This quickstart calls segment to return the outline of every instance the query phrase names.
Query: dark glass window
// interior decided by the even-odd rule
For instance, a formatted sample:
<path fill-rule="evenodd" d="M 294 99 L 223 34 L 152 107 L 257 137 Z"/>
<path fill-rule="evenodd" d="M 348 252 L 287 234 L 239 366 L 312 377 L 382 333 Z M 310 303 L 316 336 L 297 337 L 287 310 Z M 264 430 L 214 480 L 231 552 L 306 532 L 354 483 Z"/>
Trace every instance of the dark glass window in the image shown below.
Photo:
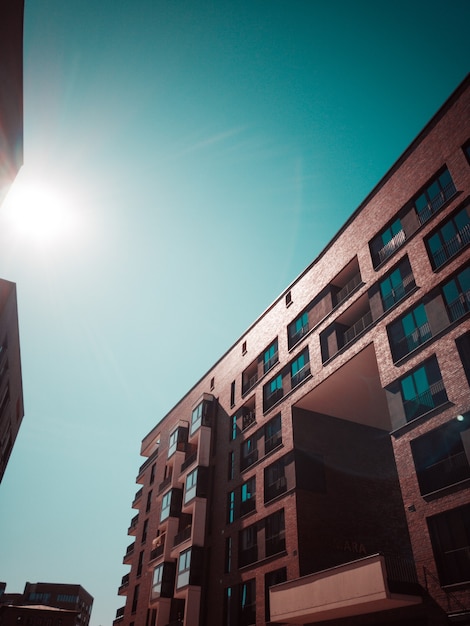
<path fill-rule="evenodd" d="M 436 359 L 433 358 L 428 361 L 401 379 L 400 384 L 406 420 L 409 421 L 418 417 L 447 401 L 447 395 Z"/>
<path fill-rule="evenodd" d="M 470 581 L 470 505 L 466 505 L 429 518 L 428 522 L 434 554 L 440 579 L 442 585 L 450 585 Z"/>
<path fill-rule="evenodd" d="M 281 419 L 281 415 L 280 413 L 275 416 L 268 422 L 264 425 L 265 447 L 265 454 L 268 454 L 272 450 L 279 446 L 282 442 Z"/>
<path fill-rule="evenodd" d="M 244 515 L 254 510 L 256 506 L 256 480 L 254 476 L 241 485 L 241 495 L 240 514 Z"/>
<path fill-rule="evenodd" d="M 241 445 L 241 458 L 240 463 L 242 471 L 249 467 L 258 460 L 257 437 L 256 433 L 243 442 Z"/>
<path fill-rule="evenodd" d="M 268 372 L 278 361 L 278 342 L 277 338 L 266 350 L 263 355 L 263 367 L 264 373 Z"/>
<path fill-rule="evenodd" d="M 306 311 L 300 315 L 289 325 L 288 330 L 288 340 L 289 348 L 293 347 L 297 343 L 301 340 L 303 336 L 307 333 L 309 329 L 308 312 Z"/>
<path fill-rule="evenodd" d="M 454 256 L 470 242 L 470 217 L 466 208 L 464 208 L 455 215 L 440 226 L 438 230 L 431 235 L 426 241 L 431 263 L 434 269 L 441 267 L 446 261 Z"/>
<path fill-rule="evenodd" d="M 425 434 L 411 442 L 412 450 L 421 493 L 425 495 L 446 487 L 460 482 L 470 477 L 470 465 L 466 450 L 470 453 L 470 413 L 458 416 L 444 426 Z"/>
<path fill-rule="evenodd" d="M 280 374 L 274 378 L 263 387 L 264 397 L 264 410 L 267 410 L 282 398 L 283 394 L 283 382 L 282 375 Z"/>
<path fill-rule="evenodd" d="M 287 483 L 285 475 L 285 468 L 284 459 L 281 459 L 264 469 L 264 502 L 267 502 L 275 498 L 283 493 L 287 490 Z"/>
<path fill-rule="evenodd" d="M 304 350 L 291 364 L 291 386 L 292 388 L 299 384 L 310 374 L 309 355 L 308 350 Z"/>
<path fill-rule="evenodd" d="M 389 334 L 392 353 L 395 361 L 405 356 L 432 337 L 432 334 L 424 305 L 421 303 L 412 310 L 400 318 L 389 326 Z"/>
<path fill-rule="evenodd" d="M 397 219 L 387 227 L 380 232 L 372 241 L 370 246 L 374 267 L 376 267 L 382 263 L 396 251 L 406 240 L 406 236 L 399 218 Z"/>
<path fill-rule="evenodd" d="M 239 566 L 242 567 L 257 561 L 258 559 L 257 530 L 257 525 L 254 524 L 240 531 L 239 538 Z"/>
<path fill-rule="evenodd" d="M 445 284 L 444 284 L 442 289 L 450 320 L 454 321 L 460 318 L 470 310 L 470 267 L 467 267 L 456 276 Z"/>
<path fill-rule="evenodd" d="M 420 223 L 423 224 L 450 198 L 455 194 L 456 190 L 449 171 L 446 169 L 433 179 L 424 190 L 424 191 L 417 196 L 414 202 L 414 206 L 416 210 Z"/>
<path fill-rule="evenodd" d="M 415 282 L 408 259 L 406 257 L 395 269 L 382 279 L 380 283 L 380 292 L 384 311 L 386 311 L 406 296 L 415 286 Z"/>
<path fill-rule="evenodd" d="M 265 553 L 267 557 L 276 554 L 285 550 L 285 528 L 284 509 L 282 509 L 267 517 L 265 521 Z"/>
<path fill-rule="evenodd" d="M 256 582 L 255 578 L 240 584 L 240 626 L 250 626 L 256 624 Z"/>

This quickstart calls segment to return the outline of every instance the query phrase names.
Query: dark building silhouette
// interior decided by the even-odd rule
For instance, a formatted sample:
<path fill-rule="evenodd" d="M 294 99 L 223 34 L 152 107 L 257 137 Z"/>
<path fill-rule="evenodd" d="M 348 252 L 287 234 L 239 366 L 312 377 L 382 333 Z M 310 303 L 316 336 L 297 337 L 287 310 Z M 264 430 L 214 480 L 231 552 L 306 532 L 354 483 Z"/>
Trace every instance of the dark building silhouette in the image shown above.
<path fill-rule="evenodd" d="M 23 26 L 24 0 L 2 0 L 0 8 L 0 148 L 0 206 L 23 161 Z"/>
<path fill-rule="evenodd" d="M 118 590 L 127 600 L 116 616 L 114 626 L 235 626 L 320 623 L 341 626 L 380 624 L 421 625 L 470 624 L 470 81 L 467 77 L 315 260 L 248 329 L 143 440 L 140 452 L 145 459 L 137 474 L 138 489 L 131 505 L 136 511 L 127 530 L 132 539 L 122 561 L 130 567 Z"/>

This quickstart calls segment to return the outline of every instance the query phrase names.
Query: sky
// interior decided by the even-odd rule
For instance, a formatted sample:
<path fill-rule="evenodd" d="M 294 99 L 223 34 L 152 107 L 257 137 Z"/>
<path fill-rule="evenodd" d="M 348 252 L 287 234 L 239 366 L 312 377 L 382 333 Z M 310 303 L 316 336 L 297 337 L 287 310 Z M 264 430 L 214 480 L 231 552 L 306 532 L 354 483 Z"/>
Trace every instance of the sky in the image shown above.
<path fill-rule="evenodd" d="M 122 577 L 130 568 L 122 564 L 135 491 L 141 440 L 325 246 L 468 73 L 469 0 L 406 0 L 66 0 L 26 0 L 24 31 L 24 164 L 0 212 L 0 276 L 17 283 L 25 414 L 0 490 L 0 575 L 10 593 L 22 591 L 26 581 L 81 583 L 95 598 L 90 626 L 109 626 L 125 599 L 116 595 Z"/>

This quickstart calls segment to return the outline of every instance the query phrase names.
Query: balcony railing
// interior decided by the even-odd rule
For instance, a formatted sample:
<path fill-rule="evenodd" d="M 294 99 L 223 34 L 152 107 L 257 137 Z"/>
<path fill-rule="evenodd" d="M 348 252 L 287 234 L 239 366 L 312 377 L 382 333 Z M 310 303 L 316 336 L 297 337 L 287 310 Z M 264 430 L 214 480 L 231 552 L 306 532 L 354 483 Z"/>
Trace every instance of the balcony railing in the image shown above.
<path fill-rule="evenodd" d="M 170 475 L 162 481 L 159 485 L 158 489 L 158 493 L 160 493 L 171 484 L 172 476 L 173 475 Z"/>
<path fill-rule="evenodd" d="M 191 526 L 189 526 L 184 529 L 176 534 L 174 540 L 173 546 L 176 546 L 183 542 L 187 540 L 191 537 Z"/>
<path fill-rule="evenodd" d="M 266 373 L 271 369 L 278 363 L 279 359 L 278 352 L 275 353 L 275 354 L 266 361 L 264 361 L 263 365 L 263 369 L 264 373 Z"/>
<path fill-rule="evenodd" d="M 403 403 L 406 419 L 408 422 L 443 404 L 448 400 L 443 381 L 440 380 L 431 385 L 427 391 L 418 395 L 414 399 L 405 400 Z"/>
<path fill-rule="evenodd" d="M 242 423 L 242 431 L 247 429 L 249 427 L 256 422 L 256 414 L 254 410 L 253 410 L 242 413 L 241 419 Z"/>
<path fill-rule="evenodd" d="M 266 538 L 265 547 L 266 552 L 266 556 L 271 556 L 285 550 L 285 531 L 281 531 L 279 534 Z"/>
<path fill-rule="evenodd" d="M 139 519 L 139 513 L 132 518 L 132 519 L 130 523 L 129 530 L 131 530 L 135 529 L 138 523 Z"/>
<path fill-rule="evenodd" d="M 459 294 L 458 298 L 448 305 L 449 314 L 451 321 L 455 321 L 459 319 L 465 315 L 470 309 L 470 291 Z"/>
<path fill-rule="evenodd" d="M 138 500 L 142 497 L 143 492 L 143 488 L 142 486 L 136 493 L 134 497 L 133 504 L 134 505 L 136 504 Z"/>
<path fill-rule="evenodd" d="M 358 320 L 350 327 L 344 332 L 343 339 L 343 347 L 349 343 L 354 340 L 357 336 L 369 327 L 372 323 L 372 314 L 369 310 L 367 313 Z"/>
<path fill-rule="evenodd" d="M 438 209 L 450 198 L 456 193 L 456 189 L 452 180 L 447 185 L 442 188 L 436 196 L 429 200 L 429 201 L 425 207 L 421 208 L 419 212 L 417 211 L 419 220 L 421 225 L 427 222 Z"/>
<path fill-rule="evenodd" d="M 455 255 L 465 246 L 470 243 L 470 224 L 467 224 L 457 232 L 456 235 L 444 243 L 442 247 L 432 253 L 434 264 L 436 269 L 440 267 L 449 259 Z"/>
<path fill-rule="evenodd" d="M 242 394 L 246 393 L 255 386 L 258 380 L 258 374 L 256 370 L 253 374 L 248 377 L 245 374 L 244 379 L 242 385 Z"/>
<path fill-rule="evenodd" d="M 283 493 L 287 490 L 287 481 L 285 476 L 282 476 L 273 483 L 269 485 L 266 485 L 265 490 L 264 497 L 264 501 L 267 502 L 275 498 Z"/>
<path fill-rule="evenodd" d="M 125 607 L 121 607 L 116 610 L 116 618 L 114 619 L 118 619 L 123 618 L 125 609 Z"/>
<path fill-rule="evenodd" d="M 395 360 L 402 358 L 421 345 L 433 336 L 429 323 L 427 322 L 416 328 L 413 332 L 397 341 L 393 348 Z"/>
<path fill-rule="evenodd" d="M 140 467 L 138 473 L 139 476 L 157 457 L 158 455 L 158 447 L 147 459 Z"/>
<path fill-rule="evenodd" d="M 396 250 L 403 245 L 406 239 L 405 231 L 401 230 L 386 244 L 378 251 L 378 256 L 380 264 L 387 259 Z"/>
<path fill-rule="evenodd" d="M 278 388 L 271 392 L 267 392 L 265 398 L 265 410 L 269 409 L 270 408 L 275 404 L 283 397 L 283 393 L 284 393 L 282 388 Z"/>
<path fill-rule="evenodd" d="M 134 553 L 135 545 L 135 541 L 127 546 L 126 551 L 125 557 L 127 557 Z"/>
<path fill-rule="evenodd" d="M 336 300 L 336 307 L 345 300 L 361 283 L 362 279 L 360 273 L 357 273 L 352 279 L 348 281 L 346 285 L 345 285 L 337 292 L 335 300 Z"/>
<path fill-rule="evenodd" d="M 414 278 L 412 274 L 409 274 L 403 278 L 402 282 L 395 286 L 388 295 L 382 298 L 384 310 L 385 312 L 407 295 L 415 286 L 415 282 Z"/>
<path fill-rule="evenodd" d="M 303 336 L 307 334 L 309 330 L 309 326 L 308 321 L 306 324 L 296 331 L 290 334 L 290 341 L 289 343 L 290 347 L 291 347 L 300 341 Z"/>
<path fill-rule="evenodd" d="M 181 470 L 182 472 L 185 470 L 197 460 L 197 449 L 196 451 L 187 456 L 187 457 L 181 466 Z"/>

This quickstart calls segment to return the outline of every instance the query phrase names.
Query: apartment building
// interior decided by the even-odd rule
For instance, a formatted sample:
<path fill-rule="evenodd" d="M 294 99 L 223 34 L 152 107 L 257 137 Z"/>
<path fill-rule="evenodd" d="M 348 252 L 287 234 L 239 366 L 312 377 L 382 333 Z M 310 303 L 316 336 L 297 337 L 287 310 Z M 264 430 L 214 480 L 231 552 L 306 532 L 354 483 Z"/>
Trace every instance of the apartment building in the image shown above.
<path fill-rule="evenodd" d="M 23 594 L 15 594 L 5 593 L 7 583 L 0 583 L 0 624 L 6 624 L 23 622 L 31 626 L 88 626 L 93 604 L 93 598 L 81 585 L 73 584 L 38 582 L 34 583 L 26 582 Z"/>
<path fill-rule="evenodd" d="M 118 588 L 126 603 L 117 612 L 114 626 L 242 626 L 272 624 L 334 624 L 340 626 L 372 624 L 470 624 L 470 81 L 467 77 L 315 260 L 299 276 L 142 441 L 141 454 L 145 459 L 137 474 L 138 489 L 131 506 L 136 510 L 127 533 L 133 538 L 122 560 L 131 567 Z"/>

